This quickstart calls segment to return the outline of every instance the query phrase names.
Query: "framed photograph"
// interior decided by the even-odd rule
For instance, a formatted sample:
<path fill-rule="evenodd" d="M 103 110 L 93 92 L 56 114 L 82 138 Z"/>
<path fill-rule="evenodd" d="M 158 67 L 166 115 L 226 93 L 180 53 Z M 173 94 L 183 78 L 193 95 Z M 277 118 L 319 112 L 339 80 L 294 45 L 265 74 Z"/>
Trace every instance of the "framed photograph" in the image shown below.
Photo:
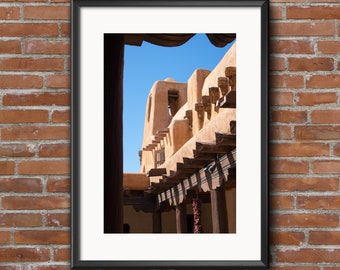
<path fill-rule="evenodd" d="M 72 117 L 71 128 L 72 160 L 71 267 L 75 269 L 246 269 L 250 268 L 265 269 L 269 267 L 268 222 L 268 19 L 269 1 L 160 1 L 72 0 Z"/>

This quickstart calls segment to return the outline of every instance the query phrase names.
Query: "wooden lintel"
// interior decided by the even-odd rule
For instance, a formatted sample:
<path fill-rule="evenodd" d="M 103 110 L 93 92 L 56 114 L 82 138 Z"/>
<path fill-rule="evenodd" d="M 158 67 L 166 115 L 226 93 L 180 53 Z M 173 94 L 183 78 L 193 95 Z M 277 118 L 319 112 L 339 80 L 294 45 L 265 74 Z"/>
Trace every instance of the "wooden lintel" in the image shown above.
<path fill-rule="evenodd" d="M 231 134 L 217 133 L 215 134 L 216 138 L 216 143 L 217 145 L 232 146 L 236 147 L 236 135 Z"/>
<path fill-rule="evenodd" d="M 163 176 L 161 175 L 166 174 L 166 168 L 154 168 L 150 169 L 147 173 L 147 177 L 159 176 Z"/>
<path fill-rule="evenodd" d="M 196 150 L 200 152 L 201 153 L 209 153 L 222 154 L 227 152 L 226 146 L 224 145 L 219 145 L 207 143 L 201 143 L 197 142 L 196 145 Z"/>
<path fill-rule="evenodd" d="M 202 153 L 202 152 L 197 150 L 193 150 L 194 158 L 198 160 L 211 161 L 215 160 L 216 158 L 216 154 L 212 153 Z"/>
<path fill-rule="evenodd" d="M 201 160 L 193 158 L 194 159 L 188 158 L 183 158 L 183 162 L 186 169 L 187 168 L 199 169 L 205 166 L 206 165 L 206 161 L 205 160 Z"/>

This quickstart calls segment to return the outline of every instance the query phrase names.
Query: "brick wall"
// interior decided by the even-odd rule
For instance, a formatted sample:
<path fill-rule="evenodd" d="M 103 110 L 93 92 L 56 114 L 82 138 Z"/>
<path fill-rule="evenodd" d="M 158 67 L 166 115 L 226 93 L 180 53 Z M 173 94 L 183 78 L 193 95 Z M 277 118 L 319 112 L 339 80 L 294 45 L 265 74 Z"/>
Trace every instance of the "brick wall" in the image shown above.
<path fill-rule="evenodd" d="M 70 4 L 68 0 L 6 0 L 0 2 L 0 194 L 0 269 L 69 269 L 70 244 L 70 169 L 69 165 L 70 107 Z M 340 163 L 340 63 L 340 0 L 296 0 L 288 1 L 272 0 L 271 4 L 270 87 L 271 121 L 270 176 L 271 226 L 271 269 L 290 270 L 340 270 L 340 234 L 339 214 L 340 206 L 339 185 Z"/>
<path fill-rule="evenodd" d="M 70 247 L 70 168 L 69 164 L 70 118 L 70 7 L 68 0 L 36 1 L 1 1 L 0 7 L 0 137 L 0 269 L 69 269 Z"/>

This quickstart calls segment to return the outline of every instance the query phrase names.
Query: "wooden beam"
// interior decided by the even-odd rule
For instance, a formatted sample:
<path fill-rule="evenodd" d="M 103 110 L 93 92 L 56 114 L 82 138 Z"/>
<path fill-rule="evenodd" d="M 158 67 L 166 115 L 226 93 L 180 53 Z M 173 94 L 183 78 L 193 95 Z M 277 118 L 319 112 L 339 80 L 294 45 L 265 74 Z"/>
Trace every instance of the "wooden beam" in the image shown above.
<path fill-rule="evenodd" d="M 212 220 L 213 228 L 213 233 L 227 233 L 228 231 L 228 218 L 227 214 L 226 205 L 225 191 L 223 187 L 221 187 L 210 191 L 211 199 Z"/>
<path fill-rule="evenodd" d="M 149 185 L 149 178 L 143 173 L 124 173 L 123 176 L 123 189 L 136 190 L 144 190 L 148 189 Z"/>
<path fill-rule="evenodd" d="M 104 233 L 119 233 L 123 232 L 123 190 L 122 186 L 123 180 L 123 141 L 122 143 L 123 134 L 122 124 L 123 88 L 124 34 L 104 34 Z"/>
<path fill-rule="evenodd" d="M 187 204 L 183 203 L 176 206 L 176 229 L 177 233 L 187 233 L 187 216 L 186 205 Z"/>
<path fill-rule="evenodd" d="M 228 152 L 228 148 L 224 145 L 217 145 L 214 143 L 201 143 L 197 142 L 196 145 L 196 149 L 198 152 L 205 153 L 222 154 Z"/>
<path fill-rule="evenodd" d="M 150 177 L 157 176 L 161 176 L 165 174 L 166 174 L 166 168 L 154 168 L 150 169 L 147 173 L 147 176 Z"/>
<path fill-rule="evenodd" d="M 219 107 L 222 108 L 236 108 L 236 91 L 230 91 L 228 94 L 219 99 L 218 104 Z"/>
<path fill-rule="evenodd" d="M 232 134 L 236 134 L 236 121 L 230 121 L 230 131 Z"/>
<path fill-rule="evenodd" d="M 216 143 L 217 145 L 232 146 L 236 147 L 236 135 L 232 134 L 217 133 L 215 134 L 216 138 Z"/>

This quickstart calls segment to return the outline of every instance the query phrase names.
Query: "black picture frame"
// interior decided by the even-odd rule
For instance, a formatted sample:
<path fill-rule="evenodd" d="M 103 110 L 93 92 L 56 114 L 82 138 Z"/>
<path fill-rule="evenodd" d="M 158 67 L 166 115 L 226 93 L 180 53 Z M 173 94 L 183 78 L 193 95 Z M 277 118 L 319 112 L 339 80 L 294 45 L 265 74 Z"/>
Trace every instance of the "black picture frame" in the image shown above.
<path fill-rule="evenodd" d="M 72 59 L 71 70 L 72 74 L 71 137 L 71 175 L 72 179 L 71 194 L 71 268 L 76 269 L 190 269 L 247 269 L 251 268 L 264 269 L 269 268 L 268 217 L 268 39 L 269 1 L 237 1 L 233 0 L 211 1 L 144 1 L 92 0 L 72 0 L 72 21 L 71 25 L 72 33 L 72 49 L 71 53 Z M 95 259 L 85 259 L 81 256 L 82 242 L 82 236 L 81 232 L 83 224 L 80 208 L 84 198 L 82 191 L 82 177 L 84 173 L 80 169 L 84 167 L 81 156 L 83 151 L 81 142 L 83 138 L 81 122 L 85 120 L 82 111 L 82 98 L 81 67 L 82 63 L 81 46 L 81 36 L 84 31 L 81 24 L 81 13 L 82 9 L 101 8 L 109 8 L 121 7 L 160 7 L 165 9 L 169 7 L 203 7 L 244 8 L 256 8 L 260 9 L 260 64 L 260 102 L 259 106 L 260 110 L 261 132 L 260 137 L 261 143 L 259 157 L 261 161 L 260 190 L 259 196 L 261 205 L 260 214 L 260 257 L 255 260 L 251 259 L 205 260 L 147 260 L 123 259 Z M 115 185 L 121 185 L 123 172 L 122 163 L 123 150 L 122 145 L 122 92 L 117 87 L 122 89 L 122 85 L 117 85 L 110 80 L 104 80 L 103 88 L 117 89 L 108 95 L 105 94 L 104 107 L 110 109 L 110 114 L 104 111 L 104 143 L 106 148 L 114 149 L 114 154 L 110 151 L 104 151 L 104 167 L 109 168 L 104 171 L 105 179 L 97 179 L 97 181 L 103 181 L 104 191 L 104 220 L 108 215 L 105 211 L 110 211 L 110 219 L 117 219 L 122 213 L 116 212 L 112 215 L 112 210 L 117 202 L 105 193 L 115 188 Z M 104 62 L 104 77 L 108 78 L 105 72 L 116 73 L 119 78 L 119 71 L 112 71 L 112 67 Z M 104 232 L 110 232 L 113 224 L 109 222 L 107 228 L 104 221 Z M 119 62 L 123 54 L 110 56 L 111 60 L 116 58 Z M 107 181 L 115 177 L 118 181 Z M 104 45 L 104 51 L 109 52 Z M 115 245 L 119 248 L 119 242 Z M 108 44 L 119 43 L 118 41 Z M 103 248 L 97 245 L 98 249 Z"/>

